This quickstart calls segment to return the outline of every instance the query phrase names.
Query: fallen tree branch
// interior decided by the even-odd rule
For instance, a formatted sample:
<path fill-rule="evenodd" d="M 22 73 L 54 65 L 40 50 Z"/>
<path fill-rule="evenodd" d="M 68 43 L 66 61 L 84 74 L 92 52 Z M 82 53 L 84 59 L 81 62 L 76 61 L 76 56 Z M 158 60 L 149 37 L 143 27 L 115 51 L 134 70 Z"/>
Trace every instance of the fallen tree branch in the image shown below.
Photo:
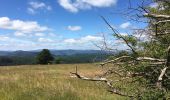
<path fill-rule="evenodd" d="M 159 62 L 163 62 L 167 61 L 164 59 L 160 59 L 148 57 L 140 57 L 136 58 L 129 56 L 122 56 L 114 59 L 100 64 L 102 66 L 109 63 L 114 63 L 119 61 L 120 60 L 127 58 L 129 58 L 136 61 L 153 61 L 154 63 L 154 60 L 157 64 Z M 152 62 L 152 64 L 153 64 L 153 63 Z"/>
<path fill-rule="evenodd" d="M 163 77 L 166 73 L 166 71 L 168 67 L 166 67 L 161 70 L 161 74 L 159 75 L 157 84 L 156 84 L 158 88 L 162 89 L 160 88 L 162 88 L 162 83 Z"/>
<path fill-rule="evenodd" d="M 149 17 L 157 19 L 161 18 L 166 19 L 170 19 L 170 16 L 168 15 L 164 15 L 154 14 L 146 13 L 145 12 L 144 17 Z"/>
<path fill-rule="evenodd" d="M 104 64 L 112 63 L 116 62 L 122 59 L 128 58 L 135 59 L 133 57 L 127 56 L 123 56 L 116 58 L 112 60 L 108 61 L 105 62 L 100 64 L 102 66 L 106 65 Z"/>
<path fill-rule="evenodd" d="M 157 86 L 158 88 L 162 88 L 162 84 L 163 76 L 166 75 L 166 70 L 169 68 L 170 64 L 170 45 L 167 50 L 167 59 L 165 67 L 166 65 L 166 67 L 161 70 L 161 73 L 158 78 Z"/>
<path fill-rule="evenodd" d="M 163 68 L 165 69 L 162 69 L 161 73 L 158 79 L 158 81 L 162 81 L 163 80 L 163 76 L 164 76 L 167 69 L 167 67 Z"/>
<path fill-rule="evenodd" d="M 119 76 L 119 77 L 123 77 L 123 75 L 119 74 L 121 73 L 114 70 L 116 68 L 112 68 L 108 70 L 103 74 L 98 77 L 102 77 L 107 76 L 114 73 L 115 74 Z"/>
<path fill-rule="evenodd" d="M 163 21 L 159 21 L 153 24 L 158 24 L 163 23 L 170 22 L 170 20 L 161 20 Z"/>
<path fill-rule="evenodd" d="M 105 78 L 90 78 L 83 76 L 80 75 L 76 73 L 70 72 L 72 74 L 76 75 L 76 77 L 83 80 L 94 81 L 101 81 L 106 82 L 109 81 Z"/>
<path fill-rule="evenodd" d="M 164 59 L 160 59 L 148 57 L 139 57 L 135 59 L 139 61 L 145 61 L 143 60 L 150 61 L 163 62 L 167 61 Z"/>
<path fill-rule="evenodd" d="M 76 75 L 77 77 L 78 78 L 83 80 L 92 81 L 96 81 L 105 82 L 110 89 L 109 92 L 122 96 L 131 97 L 129 98 L 135 97 L 133 95 L 129 95 L 126 93 L 122 92 L 119 90 L 113 87 L 112 82 L 117 82 L 121 80 L 114 80 L 116 81 L 109 80 L 105 78 L 90 78 L 83 76 L 82 76 L 77 73 L 69 72 L 72 74 Z"/>

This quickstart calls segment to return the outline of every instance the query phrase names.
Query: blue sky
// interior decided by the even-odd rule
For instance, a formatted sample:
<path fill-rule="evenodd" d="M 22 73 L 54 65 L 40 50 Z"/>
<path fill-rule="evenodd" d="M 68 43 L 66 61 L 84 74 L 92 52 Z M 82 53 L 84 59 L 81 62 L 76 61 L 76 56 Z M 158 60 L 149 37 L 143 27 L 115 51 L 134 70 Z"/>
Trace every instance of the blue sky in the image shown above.
<path fill-rule="evenodd" d="M 112 39 L 112 45 L 117 41 L 107 34 L 112 33 L 108 28 L 104 22 L 100 17 L 100 15 L 106 17 L 111 24 L 121 33 L 130 32 L 129 28 L 135 27 L 136 28 L 144 27 L 146 24 L 137 23 L 130 21 L 119 14 L 112 13 L 127 8 L 128 4 L 128 0 L 0 0 L 0 50 L 33 50 L 45 48 L 52 49 L 99 49 L 92 43 L 98 43 L 99 45 L 102 40 L 102 33 L 106 34 L 109 41 Z M 134 0 L 132 4 L 136 6 L 139 2 L 139 0 Z"/>

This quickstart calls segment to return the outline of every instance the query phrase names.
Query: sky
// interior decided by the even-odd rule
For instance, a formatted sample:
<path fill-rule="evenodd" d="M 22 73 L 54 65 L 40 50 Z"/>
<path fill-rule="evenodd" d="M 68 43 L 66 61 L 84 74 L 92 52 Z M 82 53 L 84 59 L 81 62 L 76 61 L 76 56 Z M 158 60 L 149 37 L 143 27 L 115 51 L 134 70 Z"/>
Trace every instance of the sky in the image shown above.
<path fill-rule="evenodd" d="M 122 34 L 126 34 L 130 32 L 129 28 L 135 28 L 144 27 L 147 25 L 143 24 L 134 22 L 127 19 L 123 16 L 116 13 L 128 7 L 128 0 L 0 0 L 0 50 L 34 50 L 46 48 L 49 49 L 55 49 L 59 50 L 66 49 L 77 49 L 81 50 L 94 49 L 98 49 L 95 44 L 100 44 L 103 40 L 102 36 L 104 33 L 111 44 L 116 44 L 118 41 L 111 36 L 111 31 L 103 21 L 100 16 L 104 16 L 108 20 L 112 26 L 118 30 Z M 140 0 L 134 0 L 133 5 L 137 6 Z"/>

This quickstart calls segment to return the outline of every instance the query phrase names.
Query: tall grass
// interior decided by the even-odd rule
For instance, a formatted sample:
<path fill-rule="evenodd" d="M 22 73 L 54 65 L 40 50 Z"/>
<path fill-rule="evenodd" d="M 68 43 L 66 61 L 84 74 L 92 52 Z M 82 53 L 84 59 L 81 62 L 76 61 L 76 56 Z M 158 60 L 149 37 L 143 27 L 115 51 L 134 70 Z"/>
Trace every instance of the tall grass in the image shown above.
<path fill-rule="evenodd" d="M 70 77 L 70 73 L 68 72 L 74 71 L 74 69 L 76 65 L 74 64 L 63 64 L 61 65 L 43 65 L 45 66 L 39 65 L 16 66 L 8 67 L 1 67 L 0 70 L 0 100 L 120 100 L 125 99 L 118 96 L 119 95 L 109 94 L 106 90 L 106 86 L 98 82 L 92 82 L 80 80 L 76 78 Z M 98 74 L 101 72 L 101 68 L 94 66 L 96 65 L 90 64 L 78 64 L 78 69 L 81 74 L 85 74 L 90 76 L 94 76 L 94 74 Z"/>

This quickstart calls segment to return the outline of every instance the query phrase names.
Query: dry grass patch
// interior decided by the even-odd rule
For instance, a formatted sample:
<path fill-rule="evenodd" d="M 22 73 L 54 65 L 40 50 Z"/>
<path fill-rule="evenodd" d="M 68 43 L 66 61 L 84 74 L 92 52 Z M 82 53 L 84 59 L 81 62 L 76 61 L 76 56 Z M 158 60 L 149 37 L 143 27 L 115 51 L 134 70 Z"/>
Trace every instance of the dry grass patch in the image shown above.
<path fill-rule="evenodd" d="M 63 64 L 59 65 L 35 65 L 19 66 L 1 67 L 0 70 L 0 96 L 1 100 L 118 100 L 125 99 L 118 96 L 117 95 L 109 94 L 104 87 L 106 87 L 102 84 L 97 82 L 89 82 L 77 79 L 77 78 L 70 77 L 70 72 L 74 72 L 75 70 L 75 66 L 78 66 L 78 71 L 84 75 L 91 76 L 91 77 L 97 75 L 95 74 L 100 74 L 102 69 L 94 64 Z"/>

